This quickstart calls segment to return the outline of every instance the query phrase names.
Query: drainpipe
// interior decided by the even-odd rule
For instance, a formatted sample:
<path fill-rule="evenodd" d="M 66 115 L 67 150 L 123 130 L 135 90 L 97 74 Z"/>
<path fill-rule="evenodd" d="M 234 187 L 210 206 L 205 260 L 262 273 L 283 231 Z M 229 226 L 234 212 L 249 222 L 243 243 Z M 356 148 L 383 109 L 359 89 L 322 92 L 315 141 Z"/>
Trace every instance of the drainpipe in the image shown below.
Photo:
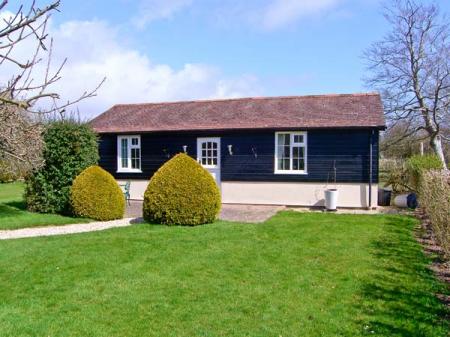
<path fill-rule="evenodd" d="M 369 201 L 368 209 L 371 209 L 372 205 L 372 196 L 373 170 L 373 140 L 374 130 L 372 130 L 369 139 L 369 199 L 368 197 Z"/>

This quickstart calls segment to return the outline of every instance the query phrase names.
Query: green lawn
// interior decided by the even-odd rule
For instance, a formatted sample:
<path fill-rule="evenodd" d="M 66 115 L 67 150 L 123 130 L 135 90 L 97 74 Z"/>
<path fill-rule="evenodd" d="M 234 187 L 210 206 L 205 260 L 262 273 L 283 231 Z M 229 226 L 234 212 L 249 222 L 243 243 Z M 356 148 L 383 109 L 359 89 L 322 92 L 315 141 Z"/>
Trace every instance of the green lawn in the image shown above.
<path fill-rule="evenodd" d="M 412 236 L 416 221 L 410 217 L 321 214 L 304 214 L 292 212 L 282 212 L 263 224 L 254 225 L 222 222 L 198 227 L 168 227 L 145 224 L 99 232 L 56 237 L 0 241 L 0 326 L 2 337 L 35 336 L 107 337 L 186 336 L 370 336 L 448 336 L 448 326 L 444 319 L 445 309 L 432 294 L 437 291 L 449 292 L 427 270 L 428 261 Z"/>
<path fill-rule="evenodd" d="M 23 201 L 23 193 L 24 185 L 20 182 L 12 183 L 0 184 L 0 230 L 51 225 L 64 225 L 66 224 L 88 222 L 88 219 L 74 218 L 51 214 L 44 214 L 34 213 L 26 211 L 26 207 Z"/>

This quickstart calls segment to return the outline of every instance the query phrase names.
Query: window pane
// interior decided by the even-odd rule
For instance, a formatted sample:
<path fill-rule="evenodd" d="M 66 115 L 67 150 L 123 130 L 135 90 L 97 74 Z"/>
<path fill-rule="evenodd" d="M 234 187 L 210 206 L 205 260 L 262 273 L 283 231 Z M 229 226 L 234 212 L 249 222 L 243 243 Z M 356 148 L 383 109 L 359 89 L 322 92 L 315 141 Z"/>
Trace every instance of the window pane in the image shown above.
<path fill-rule="evenodd" d="M 279 158 L 278 161 L 278 170 L 290 170 L 290 162 L 289 158 Z"/>
<path fill-rule="evenodd" d="M 299 159 L 299 170 L 305 170 L 305 163 L 304 159 Z"/>
<path fill-rule="evenodd" d="M 294 135 L 294 142 L 297 143 L 303 143 L 303 135 Z"/>
<path fill-rule="evenodd" d="M 132 145 L 138 145 L 138 140 L 139 142 L 138 138 L 132 138 Z"/>
<path fill-rule="evenodd" d="M 297 170 L 302 171 L 304 170 L 304 160 L 300 158 L 298 158 L 293 160 L 293 170 Z"/>
<path fill-rule="evenodd" d="M 293 147 L 293 170 L 304 170 L 304 147 L 296 146 L 297 147 Z"/>
<path fill-rule="evenodd" d="M 134 169 L 140 169 L 140 149 L 138 148 L 132 148 L 131 151 L 131 168 Z"/>
<path fill-rule="evenodd" d="M 277 164 L 277 169 L 279 170 L 283 170 L 283 164 L 282 166 L 283 162 L 282 159 L 278 159 Z"/>
<path fill-rule="evenodd" d="M 218 162 L 217 158 L 213 158 L 213 165 L 217 165 L 218 163 Z"/>
<path fill-rule="evenodd" d="M 123 168 L 127 168 L 128 166 L 128 139 L 126 138 L 122 138 L 121 141 L 121 167 Z"/>
<path fill-rule="evenodd" d="M 277 167 L 278 165 L 278 170 L 290 170 L 290 147 L 291 139 L 290 134 L 286 133 L 282 133 L 284 134 L 278 134 L 277 138 L 278 146 L 277 150 L 278 152 L 278 160 Z"/>
<path fill-rule="evenodd" d="M 293 148 L 293 157 L 294 159 L 299 158 L 303 158 L 304 156 L 304 147 L 298 146 L 294 147 Z"/>
<path fill-rule="evenodd" d="M 278 145 L 281 146 L 283 145 L 288 146 L 290 145 L 290 135 L 288 134 L 278 134 Z"/>

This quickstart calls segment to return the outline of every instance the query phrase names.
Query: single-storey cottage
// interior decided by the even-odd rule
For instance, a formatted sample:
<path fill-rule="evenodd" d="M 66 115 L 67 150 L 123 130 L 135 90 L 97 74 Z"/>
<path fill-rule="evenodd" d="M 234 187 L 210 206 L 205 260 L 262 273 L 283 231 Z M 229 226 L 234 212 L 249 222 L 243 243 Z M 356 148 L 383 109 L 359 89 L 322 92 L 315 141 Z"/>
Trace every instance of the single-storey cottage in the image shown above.
<path fill-rule="evenodd" d="M 360 94 L 323 95 L 229 99 L 139 104 L 118 104 L 92 120 L 91 124 L 99 135 L 100 165 L 109 172 L 120 182 L 131 181 L 131 199 L 142 199 L 149 180 L 159 167 L 177 153 L 184 152 L 193 157 L 213 175 L 221 190 L 223 203 L 313 206 L 324 206 L 324 190 L 335 187 L 339 192 L 338 206 L 343 207 L 375 207 L 377 200 L 379 146 L 379 132 L 386 127 L 380 95 L 374 93 Z"/>

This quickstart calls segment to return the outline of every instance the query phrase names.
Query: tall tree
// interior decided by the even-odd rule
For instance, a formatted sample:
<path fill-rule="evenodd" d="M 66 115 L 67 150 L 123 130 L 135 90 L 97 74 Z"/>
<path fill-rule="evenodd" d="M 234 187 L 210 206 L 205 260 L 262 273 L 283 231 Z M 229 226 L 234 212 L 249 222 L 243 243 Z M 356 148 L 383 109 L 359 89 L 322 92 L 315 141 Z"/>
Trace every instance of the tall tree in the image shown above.
<path fill-rule="evenodd" d="M 61 78 L 61 72 L 66 62 L 65 59 L 61 64 L 53 66 L 52 61 L 53 40 L 48 36 L 47 25 L 51 14 L 58 10 L 61 1 L 57 0 L 42 8 L 37 7 L 34 0 L 27 8 L 21 5 L 12 9 L 8 9 L 8 0 L 0 0 L 0 73 L 13 73 L 9 79 L 0 84 L 0 160 L 18 161 L 34 166 L 39 161 L 42 142 L 40 129 L 43 116 L 57 114 L 62 116 L 67 108 L 85 99 L 96 95 L 97 90 L 104 80 L 93 91 L 86 91 L 72 101 L 62 101 L 57 92 L 53 90 L 55 85 Z M 27 54 L 22 53 L 26 46 Z"/>
<path fill-rule="evenodd" d="M 411 0 L 393 0 L 385 10 L 385 17 L 391 26 L 391 31 L 380 41 L 373 44 L 365 53 L 370 74 L 367 79 L 368 85 L 381 92 L 384 102 L 386 115 L 390 126 L 394 126 L 401 122 L 404 127 L 403 138 L 420 133 L 425 133 L 433 150 L 440 158 L 445 168 L 447 168 L 442 143 L 446 138 L 444 131 L 448 127 L 450 100 L 450 33 L 449 24 L 445 16 L 441 15 L 436 4 L 429 5 Z"/>

